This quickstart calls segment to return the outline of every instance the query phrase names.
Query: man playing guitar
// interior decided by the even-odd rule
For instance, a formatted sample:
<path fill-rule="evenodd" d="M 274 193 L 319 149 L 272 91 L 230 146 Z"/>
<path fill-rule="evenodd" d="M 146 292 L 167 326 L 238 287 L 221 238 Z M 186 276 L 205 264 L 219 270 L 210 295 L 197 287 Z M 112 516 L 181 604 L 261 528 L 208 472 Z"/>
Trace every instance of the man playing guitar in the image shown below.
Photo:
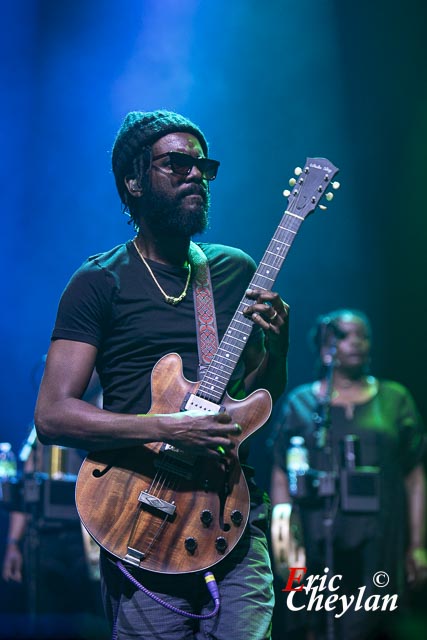
<path fill-rule="evenodd" d="M 219 163 L 207 158 L 207 141 L 198 127 L 181 115 L 165 111 L 131 112 L 126 116 L 113 145 L 112 162 L 118 193 L 138 235 L 133 240 L 90 258 L 75 272 L 61 299 L 36 408 L 35 421 L 41 442 L 79 448 L 100 454 L 113 450 L 119 468 L 121 455 L 150 443 L 164 443 L 173 449 L 223 469 L 236 459 L 236 439 L 244 428 L 228 408 L 210 412 L 200 409 L 180 410 L 180 404 L 155 410 L 156 380 L 150 378 L 157 361 L 173 351 L 181 357 L 186 381 L 198 379 L 198 349 L 192 285 L 194 270 L 189 252 L 191 236 L 206 230 L 209 205 L 209 182 L 215 178 Z M 183 617 L 150 598 L 123 577 L 116 564 L 118 554 L 109 553 L 101 538 L 101 574 L 105 607 L 110 622 L 120 640 L 156 638 L 201 638 L 263 640 L 269 638 L 273 602 L 272 579 L 265 535 L 268 509 L 243 463 L 250 487 L 251 512 L 238 542 L 229 553 L 223 548 L 213 567 L 221 598 L 221 608 L 217 616 L 202 621 Z M 248 303 L 241 312 L 254 323 L 252 331 L 228 386 L 229 395 L 243 400 L 253 389 L 266 388 L 274 399 L 283 392 L 286 380 L 286 359 L 288 344 L 288 307 L 277 293 L 262 289 L 246 291 Z M 241 251 L 227 246 L 199 243 L 209 265 L 218 334 L 221 339 L 256 268 L 251 258 Z M 202 613 L 212 608 L 200 571 L 144 571 L 144 553 L 130 549 L 128 557 L 133 559 L 132 575 L 163 601 L 191 613 Z M 103 410 L 81 400 L 95 365 L 101 381 L 104 400 Z M 162 558 L 179 554 L 173 545 L 162 549 L 163 528 L 150 552 L 162 554 Z M 174 501 L 166 518 L 170 531 L 180 512 Z M 192 561 L 196 535 L 179 553 Z M 120 497 L 125 511 L 127 486 L 120 486 Z M 129 534 L 114 530 L 114 521 L 109 527 L 118 540 Z M 102 504 L 91 504 L 90 513 L 102 510 Z M 209 514 L 204 515 L 203 527 L 209 529 Z M 109 475 L 111 465 L 97 475 Z"/>

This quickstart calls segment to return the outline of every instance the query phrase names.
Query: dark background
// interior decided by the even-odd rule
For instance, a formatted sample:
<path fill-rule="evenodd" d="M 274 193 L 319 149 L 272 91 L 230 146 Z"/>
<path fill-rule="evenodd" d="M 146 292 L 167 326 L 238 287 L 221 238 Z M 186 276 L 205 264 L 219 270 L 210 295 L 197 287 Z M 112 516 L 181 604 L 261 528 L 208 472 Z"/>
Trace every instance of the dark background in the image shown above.
<path fill-rule="evenodd" d="M 19 0 L 2 3 L 0 80 L 3 91 L 0 116 L 3 125 L 0 192 L 4 235 L 1 254 L 2 294 L 1 334 L 2 338 L 1 437 L 18 449 L 32 419 L 43 354 L 47 351 L 59 296 L 72 273 L 88 255 L 105 250 L 133 236 L 121 211 L 110 168 L 110 150 L 116 132 L 127 111 L 166 108 L 182 112 L 201 126 L 210 141 L 211 156 L 221 161 L 220 173 L 212 188 L 211 228 L 204 239 L 239 246 L 259 260 L 287 204 L 281 194 L 294 170 L 308 156 L 328 156 L 340 169 L 341 188 L 326 212 L 317 211 L 304 224 L 275 287 L 292 307 L 289 389 L 312 378 L 314 361 L 305 337 L 316 316 L 339 306 L 361 307 L 371 319 L 374 333 L 373 371 L 378 376 L 398 380 L 410 388 L 425 420 L 427 414 L 426 363 L 425 150 L 427 140 L 426 5 L 422 0 L 390 1 L 307 0 L 303 3 L 275 0 L 219 0 L 215 3 L 192 0 L 130 0 L 126 2 Z M 259 447 L 259 478 L 266 479 L 269 470 Z"/>

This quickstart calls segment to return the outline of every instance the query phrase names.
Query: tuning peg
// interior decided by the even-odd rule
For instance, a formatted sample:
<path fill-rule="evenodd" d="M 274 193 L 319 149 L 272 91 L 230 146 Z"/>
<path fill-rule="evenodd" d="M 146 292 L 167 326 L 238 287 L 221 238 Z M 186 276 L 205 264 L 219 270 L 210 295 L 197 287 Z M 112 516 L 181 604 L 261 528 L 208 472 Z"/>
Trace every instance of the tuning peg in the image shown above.
<path fill-rule="evenodd" d="M 334 195 L 333 193 L 329 192 L 325 194 L 325 196 L 326 200 L 331 201 L 333 199 Z"/>
<path fill-rule="evenodd" d="M 292 177 L 289 181 L 289 185 L 292 187 L 295 186 L 296 182 L 297 181 L 293 178 Z"/>
<path fill-rule="evenodd" d="M 319 205 L 319 209 L 323 210 L 327 210 L 327 207 L 324 205 Z"/>
<path fill-rule="evenodd" d="M 302 169 L 300 167 L 296 167 L 294 171 L 295 175 L 298 176 L 302 173 Z"/>
<path fill-rule="evenodd" d="M 332 188 L 335 189 L 335 190 L 340 188 L 340 182 L 336 181 L 335 181 L 331 183 Z"/>
<path fill-rule="evenodd" d="M 290 191 L 286 189 L 286 190 L 283 191 L 283 195 L 284 197 L 288 197 L 292 194 L 291 193 Z"/>

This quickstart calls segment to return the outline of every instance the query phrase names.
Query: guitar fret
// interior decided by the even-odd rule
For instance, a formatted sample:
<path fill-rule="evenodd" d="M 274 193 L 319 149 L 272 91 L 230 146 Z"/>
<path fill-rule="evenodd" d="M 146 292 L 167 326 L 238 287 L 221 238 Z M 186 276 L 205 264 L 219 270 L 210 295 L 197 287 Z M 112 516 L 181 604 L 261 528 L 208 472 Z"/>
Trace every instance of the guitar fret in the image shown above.
<path fill-rule="evenodd" d="M 211 373 L 207 373 L 204 378 L 202 384 L 203 385 L 207 384 L 215 386 L 222 387 L 225 381 L 229 381 L 229 372 L 219 372 L 214 375 Z"/>
<path fill-rule="evenodd" d="M 223 340 L 223 344 L 225 345 L 227 344 L 229 340 L 233 339 L 233 337 L 237 337 L 235 338 L 238 339 L 242 340 L 242 336 L 248 336 L 250 332 L 250 331 L 246 330 L 244 331 L 236 327 L 234 331 L 232 327 L 230 327 L 226 334 L 224 334 Z M 240 336 L 236 335 L 240 333 Z"/>
<path fill-rule="evenodd" d="M 229 378 L 229 373 L 224 373 L 226 374 L 222 376 L 218 375 L 212 376 L 212 374 L 206 374 L 201 384 L 201 388 L 209 386 L 209 391 L 214 390 L 217 388 L 220 390 L 224 387 L 225 381 L 228 382 Z"/>
<path fill-rule="evenodd" d="M 286 209 L 285 214 L 286 214 L 294 217 L 302 221 L 304 220 L 304 218 L 287 210 Z"/>
<path fill-rule="evenodd" d="M 227 338 L 237 340 L 240 342 L 246 343 L 246 339 L 243 339 L 236 336 L 227 336 Z"/>
<path fill-rule="evenodd" d="M 222 388 L 225 380 L 226 381 L 228 382 L 228 377 L 224 377 L 221 381 L 217 378 L 211 378 L 207 380 L 205 380 L 201 386 L 202 389 L 202 385 L 205 391 L 206 392 L 210 392 L 221 391 Z"/>
<path fill-rule="evenodd" d="M 252 325 L 251 324 L 248 328 L 245 324 L 243 329 L 239 329 L 239 327 L 230 327 L 227 332 L 224 336 L 224 342 L 227 342 L 226 341 L 234 336 L 236 337 L 236 340 L 242 340 L 242 336 L 248 337 L 248 332 L 249 334 L 252 329 Z"/>
<path fill-rule="evenodd" d="M 261 287 L 259 283 L 262 282 L 265 284 L 269 284 L 269 286 L 264 290 L 270 291 L 272 286 L 269 282 L 265 282 L 269 279 L 267 277 L 258 275 L 258 276 L 254 278 L 252 282 L 253 286 L 257 288 L 258 289 L 263 289 L 263 287 Z M 273 281 L 274 283 L 274 278 Z"/>
<path fill-rule="evenodd" d="M 284 227 L 280 225 L 279 224 L 279 228 L 283 230 L 287 231 L 293 234 L 295 234 L 298 232 L 291 229 Z"/>
<path fill-rule="evenodd" d="M 276 270 L 277 271 L 281 270 L 280 269 L 280 268 L 273 265 L 270 265 L 269 263 L 261 261 L 260 264 L 261 266 L 261 264 L 267 266 Z"/>
<path fill-rule="evenodd" d="M 236 354 L 226 352 L 225 355 L 221 354 L 218 353 L 218 357 L 224 359 L 224 363 L 228 362 L 232 362 L 236 363 L 238 359 L 238 357 L 236 358 L 230 357 Z"/>
<path fill-rule="evenodd" d="M 228 358 L 218 353 L 217 353 L 215 357 L 215 360 L 218 364 L 218 366 L 221 366 L 228 367 L 232 366 L 233 361 L 234 360 L 229 357 Z"/>
<path fill-rule="evenodd" d="M 221 390 L 222 389 L 217 389 L 213 387 L 208 389 L 208 388 L 203 389 L 201 385 L 197 393 L 197 396 L 213 402 L 220 403 L 222 395 Z"/>
<path fill-rule="evenodd" d="M 258 274 L 259 276 L 264 278 L 273 282 L 275 281 L 275 278 L 270 278 L 270 277 L 263 274 Z"/>
<path fill-rule="evenodd" d="M 234 361 L 229 358 L 224 358 L 220 356 L 217 356 L 217 360 L 216 365 L 214 364 L 213 366 L 217 366 L 218 368 L 227 369 L 233 370 L 233 367 L 229 363 Z"/>
<path fill-rule="evenodd" d="M 203 393 L 208 397 L 204 399 L 215 401 L 220 401 L 221 397 L 221 388 L 217 388 L 213 386 L 211 387 L 206 387 L 203 389 L 200 388 L 198 394 L 196 395 L 200 395 Z"/>
<path fill-rule="evenodd" d="M 231 337 L 226 334 L 223 338 L 221 347 L 218 351 L 217 354 L 221 355 L 221 351 L 224 352 L 228 352 L 229 349 L 228 348 L 233 346 L 231 342 L 229 342 Z"/>
<path fill-rule="evenodd" d="M 225 345 L 230 349 L 228 350 L 236 356 L 236 363 L 243 349 L 246 343 L 241 344 L 243 343 L 238 344 L 237 342 L 233 344 L 231 343 Z M 229 362 L 231 358 L 227 358 L 226 361 Z"/>
<path fill-rule="evenodd" d="M 246 325 L 245 323 L 238 321 L 237 321 L 232 325 L 234 326 L 230 326 L 230 331 L 234 331 L 239 333 L 248 337 L 248 336 L 251 331 L 253 322 L 251 320 L 251 325 Z M 243 325 L 244 328 L 242 329 L 237 326 L 238 324 Z"/>
<path fill-rule="evenodd" d="M 209 378 L 213 381 L 217 382 L 221 378 L 225 380 L 228 378 L 224 375 L 220 375 L 222 374 L 218 373 L 214 375 L 211 373 L 207 373 L 204 378 L 203 381 L 204 383 L 206 379 Z"/>
<path fill-rule="evenodd" d="M 281 257 L 280 252 L 279 254 L 267 249 L 266 252 L 267 253 L 268 253 L 275 256 L 276 257 Z M 278 251 L 280 251 L 280 248 L 278 248 Z"/>
<path fill-rule="evenodd" d="M 246 328 L 247 327 L 251 326 L 252 322 L 242 314 L 242 312 L 240 312 L 242 316 L 242 319 L 234 318 L 230 324 L 230 326 L 235 323 L 243 324 Z M 242 308 L 245 306 L 247 305 L 243 305 Z"/>
<path fill-rule="evenodd" d="M 287 246 L 291 246 L 292 245 L 285 243 L 287 242 L 282 241 L 277 238 L 274 238 L 274 242 L 280 242 L 278 243 L 283 244 Z M 274 243 L 272 242 L 271 242 L 270 245 Z"/>

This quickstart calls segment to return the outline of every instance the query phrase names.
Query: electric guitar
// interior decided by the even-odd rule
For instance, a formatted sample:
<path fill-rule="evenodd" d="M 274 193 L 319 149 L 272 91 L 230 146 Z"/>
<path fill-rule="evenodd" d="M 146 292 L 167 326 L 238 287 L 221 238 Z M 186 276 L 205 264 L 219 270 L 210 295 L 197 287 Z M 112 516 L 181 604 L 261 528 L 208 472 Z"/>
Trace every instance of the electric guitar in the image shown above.
<path fill-rule="evenodd" d="M 149 413 L 167 414 L 196 408 L 214 413 L 225 410 L 242 428 L 242 434 L 230 436 L 236 446 L 225 462 L 189 455 L 165 443 L 151 443 L 135 447 L 90 453 L 82 464 L 76 484 L 76 502 L 81 521 L 94 540 L 109 553 L 126 563 L 154 572 L 173 574 L 198 572 L 215 565 L 231 552 L 243 534 L 249 517 L 250 503 L 248 487 L 238 458 L 239 446 L 267 421 L 271 413 L 272 401 L 268 391 L 261 389 L 255 391 L 243 400 L 232 399 L 225 390 L 254 325 L 241 311 L 253 302 L 244 295 L 202 380 L 193 383 L 184 377 L 180 355 L 172 353 L 161 358 L 154 367 L 151 378 L 152 404 Z M 325 158 L 308 158 L 303 169 L 294 170 L 298 178 L 290 180 L 292 191 L 283 192 L 288 198 L 288 207 L 248 287 L 270 290 L 304 219 L 316 208 L 329 186 L 338 187 L 332 180 L 338 169 Z"/>

